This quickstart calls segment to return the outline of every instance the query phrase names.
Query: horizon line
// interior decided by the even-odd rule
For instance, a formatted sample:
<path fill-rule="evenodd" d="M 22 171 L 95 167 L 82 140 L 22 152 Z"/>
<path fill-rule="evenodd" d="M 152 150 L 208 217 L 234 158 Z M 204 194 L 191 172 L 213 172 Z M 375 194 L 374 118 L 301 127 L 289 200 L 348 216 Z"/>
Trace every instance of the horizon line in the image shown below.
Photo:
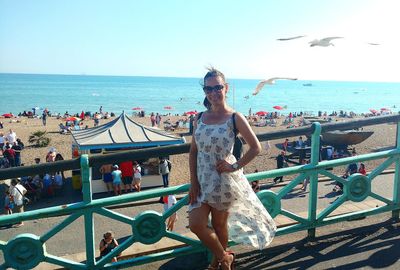
<path fill-rule="evenodd" d="M 0 72 L 0 75 L 39 75 L 62 76 L 86 76 L 91 77 L 89 76 L 96 77 L 140 77 L 163 78 L 180 78 L 195 79 L 199 79 L 199 77 L 181 76 L 182 77 L 173 76 L 161 75 L 163 76 L 157 75 L 121 75 L 99 74 L 88 74 L 84 73 L 78 74 L 51 73 L 37 73 L 15 72 Z M 344 82 L 358 82 L 381 83 L 400 83 L 400 81 L 368 81 L 370 80 L 365 81 L 355 80 L 356 81 L 350 80 L 336 80 L 328 79 L 330 80 L 322 79 L 297 79 L 297 81 L 321 81 Z M 231 76 L 231 80 L 262 80 L 258 78 L 232 78 Z M 229 77 L 227 81 L 230 81 Z"/>

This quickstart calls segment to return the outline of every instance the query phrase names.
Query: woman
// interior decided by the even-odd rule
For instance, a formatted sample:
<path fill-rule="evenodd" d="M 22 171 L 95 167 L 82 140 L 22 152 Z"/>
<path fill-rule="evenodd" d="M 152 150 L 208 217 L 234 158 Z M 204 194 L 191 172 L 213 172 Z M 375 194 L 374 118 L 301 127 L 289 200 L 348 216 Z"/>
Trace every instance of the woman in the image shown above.
<path fill-rule="evenodd" d="M 109 231 L 102 236 L 104 237 L 100 242 L 100 247 L 99 245 L 100 253 L 100 258 L 104 257 L 105 256 L 109 253 L 115 248 L 119 245 L 117 241 L 114 237 L 114 236 L 113 232 Z M 116 262 L 117 261 L 117 257 L 113 257 L 112 262 Z"/>
<path fill-rule="evenodd" d="M 133 165 L 134 176 L 133 181 L 133 188 L 138 192 L 140 192 L 141 188 L 141 179 L 142 177 L 141 172 L 142 170 L 138 162 L 134 160 Z"/>
<path fill-rule="evenodd" d="M 260 144 L 245 118 L 241 113 L 235 113 L 226 103 L 226 97 L 229 87 L 223 74 L 219 71 L 213 68 L 205 75 L 203 89 L 206 95 L 204 103 L 208 110 L 201 115 L 194 124 L 194 132 L 189 157 L 191 187 L 189 193 L 189 227 L 212 252 L 214 256 L 209 269 L 232 269 L 235 254 L 226 251 L 228 240 L 228 229 L 231 239 L 238 243 L 247 244 L 260 249 L 264 248 L 271 242 L 276 230 L 274 222 L 251 188 L 241 169 L 251 161 L 261 150 Z M 233 121 L 235 121 L 236 128 L 246 142 L 249 147 L 248 151 L 238 161 L 232 154 L 235 137 L 233 127 Z M 211 213 L 212 230 L 208 226 L 208 217 Z"/>
<path fill-rule="evenodd" d="M 55 157 L 55 161 L 62 161 L 64 160 L 63 156 L 59 153 L 57 153 Z M 60 171 L 56 173 L 60 173 L 62 177 L 63 181 L 64 180 L 66 179 L 64 173 L 64 171 Z"/>
<path fill-rule="evenodd" d="M 122 173 L 119 169 L 119 166 L 115 164 L 114 166 L 113 164 L 113 170 L 111 174 L 112 176 L 113 181 L 114 195 L 116 196 L 121 194 Z"/>

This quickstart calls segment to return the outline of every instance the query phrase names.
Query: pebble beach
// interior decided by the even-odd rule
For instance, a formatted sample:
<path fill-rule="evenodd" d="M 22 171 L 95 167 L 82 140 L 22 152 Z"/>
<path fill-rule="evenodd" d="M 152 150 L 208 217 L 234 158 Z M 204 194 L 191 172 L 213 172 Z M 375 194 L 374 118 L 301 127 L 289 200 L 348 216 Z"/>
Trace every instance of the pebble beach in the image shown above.
<path fill-rule="evenodd" d="M 43 126 L 41 119 L 21 117 L 19 118 L 5 119 L 1 119 L 5 127 L 0 131 L 6 135 L 12 128 L 26 146 L 21 155 L 22 162 L 26 165 L 30 165 L 34 164 L 34 159 L 39 157 L 43 163 L 48 150 L 52 147 L 56 148 L 57 152 L 61 153 L 65 159 L 72 159 L 72 153 L 71 147 L 72 141 L 72 136 L 70 133 L 64 134 L 60 134 L 59 129 L 59 124 L 63 122 L 62 119 L 57 119 L 54 117 L 48 117 L 46 126 Z M 373 126 L 363 127 L 367 131 L 374 131 L 373 135 L 361 143 L 353 146 L 356 150 L 358 154 L 365 154 L 392 147 L 395 145 L 396 131 L 396 125 L 392 124 L 382 124 Z M 263 150 L 253 161 L 244 168 L 245 173 L 251 173 L 256 170 L 261 171 L 271 170 L 276 168 L 276 162 L 275 158 L 281 151 L 277 146 L 285 140 L 282 139 L 270 141 L 271 148 L 267 150 L 266 142 L 261 142 Z M 170 177 L 170 185 L 177 185 L 184 184 L 189 182 L 189 173 L 188 154 L 175 155 L 170 157 L 173 167 Z M 47 132 L 51 141 L 48 147 L 35 148 L 27 142 L 30 134 L 38 130 Z M 268 133 L 268 132 L 287 129 L 287 125 L 282 124 L 284 118 L 277 118 L 277 126 L 265 126 L 263 127 L 251 126 L 256 134 Z M 191 142 L 191 136 L 187 134 L 189 130 L 185 128 L 173 131 L 173 133 L 184 136 L 187 142 Z M 150 126 L 150 118 L 132 116 L 132 119 L 144 125 Z M 368 171 L 377 166 L 383 161 L 375 160 L 366 162 L 366 167 Z M 94 127 L 94 121 L 90 119 L 83 121 L 83 126 Z M 172 122 L 176 121 L 183 117 L 175 116 L 164 116 L 163 119 L 170 118 Z M 114 119 L 114 117 L 107 119 L 100 119 L 100 126 Z M 336 117 L 333 121 L 349 121 L 353 119 L 343 118 Z M 343 173 L 345 168 L 335 168 L 334 172 L 338 174 Z M 70 172 L 66 172 L 66 177 L 72 176 Z M 289 138 L 290 141 L 295 141 L 297 137 Z M 299 117 L 294 119 L 295 123 L 300 121 Z M 246 150 L 246 145 L 243 149 Z M 271 179 L 266 181 L 272 181 Z"/>

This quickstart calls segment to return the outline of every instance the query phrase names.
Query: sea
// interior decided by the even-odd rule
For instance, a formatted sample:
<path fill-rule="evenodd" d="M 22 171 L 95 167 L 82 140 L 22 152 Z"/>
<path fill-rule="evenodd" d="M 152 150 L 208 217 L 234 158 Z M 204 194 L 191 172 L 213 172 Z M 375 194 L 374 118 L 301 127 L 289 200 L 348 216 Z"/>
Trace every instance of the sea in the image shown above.
<path fill-rule="evenodd" d="M 29 74 L 16 74 L 0 73 L 0 114 L 9 113 L 17 114 L 24 111 L 30 111 L 36 107 L 36 113 L 46 108 L 53 114 L 89 112 L 98 112 L 101 105 L 104 112 L 112 112 L 118 115 L 124 111 L 129 116 L 141 109 L 147 114 L 152 112 L 164 114 L 181 114 L 188 111 L 200 111 L 204 110 L 202 103 L 204 96 L 201 84 L 202 78 L 153 77 L 131 76 L 57 75 Z M 358 114 L 369 113 L 371 109 L 379 111 L 384 108 L 396 112 L 400 111 L 400 83 L 384 82 L 359 82 L 308 80 L 278 80 L 272 85 L 266 85 L 256 96 L 251 95 L 260 80 L 227 78 L 230 88 L 228 95 L 228 104 L 236 110 L 248 116 L 250 108 L 252 113 L 259 111 L 273 112 L 276 105 L 285 108 L 279 113 L 284 114 L 291 112 L 305 112 L 316 115 L 320 111 L 330 113 L 334 111 L 354 112 Z"/>

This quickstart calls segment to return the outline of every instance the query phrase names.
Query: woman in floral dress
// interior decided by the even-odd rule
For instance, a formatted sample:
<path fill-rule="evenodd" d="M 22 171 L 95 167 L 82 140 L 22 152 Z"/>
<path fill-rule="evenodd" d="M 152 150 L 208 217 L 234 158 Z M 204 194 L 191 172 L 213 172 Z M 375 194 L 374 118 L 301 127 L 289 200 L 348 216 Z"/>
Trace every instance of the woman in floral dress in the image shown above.
<path fill-rule="evenodd" d="M 189 194 L 189 227 L 198 237 L 206 247 L 215 255 L 209 269 L 232 269 L 235 254 L 226 251 L 229 238 L 238 243 L 249 245 L 261 249 L 267 246 L 272 240 L 276 230 L 275 223 L 257 197 L 243 173 L 242 168 L 261 152 L 261 147 L 259 142 L 244 116 L 240 113 L 236 113 L 226 104 L 226 97 L 229 87 L 223 74 L 212 67 L 204 78 L 204 90 L 206 97 L 203 104 L 208 108 L 194 123 L 194 131 L 189 158 L 191 187 Z M 233 121 L 235 121 L 236 128 L 248 145 L 248 151 L 237 161 L 232 153 L 235 137 Z M 208 218 L 211 213 L 211 228 L 208 227 Z"/>

